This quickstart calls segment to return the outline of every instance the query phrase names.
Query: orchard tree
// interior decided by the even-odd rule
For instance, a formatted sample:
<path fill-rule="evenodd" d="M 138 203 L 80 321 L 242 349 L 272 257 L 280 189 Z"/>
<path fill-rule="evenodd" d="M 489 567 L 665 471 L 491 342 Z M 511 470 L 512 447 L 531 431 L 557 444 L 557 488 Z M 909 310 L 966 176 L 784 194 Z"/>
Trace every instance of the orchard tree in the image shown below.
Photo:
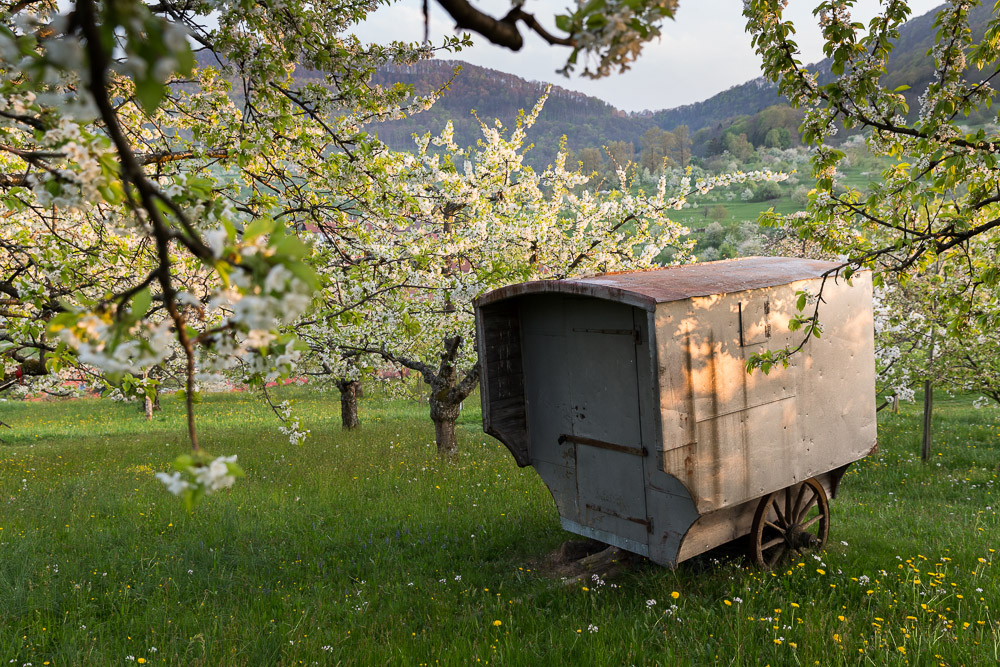
<path fill-rule="evenodd" d="M 27 0 L 13 4 L 0 23 L 0 180 L 4 207 L 0 244 L 5 335 L 0 351 L 12 371 L 49 373 L 72 363 L 97 369 L 107 377 L 141 375 L 176 351 L 182 359 L 192 455 L 177 459 L 178 472 L 162 479 L 190 504 L 209 491 L 230 484 L 239 470 L 232 457 L 211 457 L 198 443 L 193 404 L 198 375 L 237 370 L 258 385 L 291 371 L 304 347 L 279 327 L 307 310 L 318 281 L 305 259 L 310 250 L 297 233 L 328 211 L 349 205 L 355 194 L 392 186 L 367 167 L 370 155 L 385 149 L 361 130 L 362 124 L 425 109 L 431 98 L 411 98 L 403 87 L 384 89 L 367 85 L 372 70 L 382 62 L 408 62 L 431 54 L 431 47 L 364 45 L 346 33 L 375 3 L 301 2 L 266 3 L 210 2 L 163 3 Z M 322 83 L 301 85 L 292 77 L 298 66 L 323 74 Z"/>
<path fill-rule="evenodd" d="M 905 2 L 888 0 L 867 26 L 851 20 L 850 2 L 821 2 L 816 8 L 833 77 L 821 84 L 819 73 L 802 66 L 793 36 L 796 28 L 782 17 L 785 3 L 780 0 L 750 0 L 744 7 L 748 30 L 763 61 L 764 75 L 778 84 L 780 93 L 806 112 L 802 127 L 804 142 L 814 145 L 813 168 L 815 184 L 806 213 L 781 220 L 801 239 L 813 241 L 843 261 L 830 275 L 848 278 L 856 268 L 873 268 L 878 284 L 892 274 L 901 285 L 932 270 L 962 278 L 934 283 L 932 292 L 938 317 L 951 336 L 963 331 L 988 331 L 1000 324 L 1000 273 L 994 260 L 1000 239 L 1000 138 L 993 129 L 964 129 L 963 118 L 992 104 L 1000 54 L 1000 20 L 995 16 L 986 23 L 984 39 L 974 43 L 969 23 L 972 2 L 949 2 L 937 12 L 935 43 L 929 54 L 934 63 L 934 77 L 918 98 L 916 108 L 909 108 L 900 87 L 889 90 L 883 80 L 899 27 L 911 14 Z M 870 152 L 887 162 L 878 179 L 861 189 L 844 181 L 838 168 L 845 155 L 830 142 L 840 127 L 862 134 Z M 803 341 L 820 333 L 821 294 L 793 323 L 804 331 Z M 785 362 L 794 348 L 759 354 L 753 366 Z"/>
<path fill-rule="evenodd" d="M 537 118 L 545 98 L 529 113 L 520 117 L 510 133 L 499 124 L 481 126 L 483 137 L 475 148 L 464 149 L 455 144 L 450 123 L 441 135 L 420 137 L 414 154 L 399 154 L 400 164 L 395 169 L 400 198 L 391 208 L 396 216 L 357 220 L 357 243 L 348 262 L 341 256 L 352 246 L 345 240 L 328 244 L 339 248 L 328 267 L 318 267 L 321 281 L 336 285 L 336 298 L 322 308 L 339 314 L 339 322 L 331 333 L 330 344 L 346 351 L 373 354 L 420 374 L 429 388 L 430 416 L 434 423 L 439 454 L 450 457 L 457 449 L 455 426 L 461 405 L 478 384 L 479 368 L 476 350 L 467 343 L 474 337 L 473 299 L 487 290 L 517 282 L 650 267 L 665 248 L 675 248 L 677 262 L 688 255 L 687 230 L 667 217 L 668 210 L 682 208 L 688 195 L 737 182 L 783 177 L 767 172 L 731 175 L 695 182 L 681 181 L 682 194 L 669 198 L 664 174 L 654 195 L 637 194 L 624 169 L 619 169 L 617 189 L 600 195 L 587 188 L 588 177 L 566 167 L 566 152 L 560 153 L 552 166 L 538 173 L 525 163 L 525 134 Z"/>

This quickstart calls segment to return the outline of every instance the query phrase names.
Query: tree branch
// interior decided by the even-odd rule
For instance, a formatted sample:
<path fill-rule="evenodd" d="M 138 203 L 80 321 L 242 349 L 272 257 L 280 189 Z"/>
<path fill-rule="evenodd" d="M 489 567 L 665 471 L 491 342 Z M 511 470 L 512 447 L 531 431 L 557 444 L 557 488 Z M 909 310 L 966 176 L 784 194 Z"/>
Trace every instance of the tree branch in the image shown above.
<path fill-rule="evenodd" d="M 495 44 L 508 48 L 513 51 L 519 51 L 523 45 L 523 38 L 516 27 L 517 16 L 511 17 L 516 9 L 502 19 L 498 20 L 474 7 L 466 0 L 437 0 L 439 5 L 446 10 L 454 20 L 457 28 L 466 29 L 480 34 Z"/>

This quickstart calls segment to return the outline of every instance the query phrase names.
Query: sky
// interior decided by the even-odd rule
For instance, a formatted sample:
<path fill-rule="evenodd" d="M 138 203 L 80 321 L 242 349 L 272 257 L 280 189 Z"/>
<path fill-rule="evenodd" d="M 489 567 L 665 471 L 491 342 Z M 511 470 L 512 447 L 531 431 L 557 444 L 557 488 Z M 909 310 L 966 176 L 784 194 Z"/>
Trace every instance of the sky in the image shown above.
<path fill-rule="evenodd" d="M 742 16 L 742 0 L 681 1 L 675 19 L 663 22 L 661 40 L 649 42 L 629 71 L 594 81 L 580 77 L 566 78 L 556 73 L 571 52 L 567 47 L 549 46 L 540 38 L 524 29 L 525 45 L 518 53 L 491 44 L 480 36 L 474 35 L 475 46 L 448 57 L 514 74 L 526 79 L 550 82 L 600 98 L 624 111 L 660 110 L 704 100 L 721 91 L 760 76 L 760 58 L 754 52 Z M 421 0 L 398 0 L 371 16 L 356 32 L 363 40 L 383 42 L 390 40 L 418 41 L 423 39 L 424 29 Z M 790 0 L 785 16 L 794 20 L 803 62 L 811 63 L 823 59 L 820 33 L 811 12 L 817 1 Z M 553 16 L 564 11 L 573 0 L 526 0 L 524 8 L 555 34 Z M 443 37 L 452 34 L 454 25 L 445 11 L 431 0 L 431 42 L 440 43 Z M 476 0 L 474 5 L 496 17 L 502 16 L 510 7 L 510 0 Z M 860 0 L 853 11 L 854 20 L 866 22 L 879 7 L 874 0 Z M 911 0 L 912 16 L 916 17 L 939 5 L 942 0 Z"/>

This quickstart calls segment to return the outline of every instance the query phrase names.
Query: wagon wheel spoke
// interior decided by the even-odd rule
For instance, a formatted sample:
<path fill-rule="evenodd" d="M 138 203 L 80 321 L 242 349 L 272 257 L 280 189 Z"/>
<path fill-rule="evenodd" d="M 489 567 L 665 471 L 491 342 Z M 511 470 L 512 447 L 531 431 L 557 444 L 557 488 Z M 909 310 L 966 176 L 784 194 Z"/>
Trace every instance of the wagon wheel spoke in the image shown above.
<path fill-rule="evenodd" d="M 770 521 L 765 521 L 765 525 L 772 528 L 777 531 L 783 535 L 786 534 L 786 529 L 779 526 L 775 524 Z"/>
<path fill-rule="evenodd" d="M 785 538 L 782 536 L 773 539 L 761 545 L 761 550 L 765 551 L 774 547 L 781 544 L 785 544 L 786 542 Z"/>
<path fill-rule="evenodd" d="M 811 509 L 817 505 L 819 497 L 815 489 L 808 487 L 812 494 L 808 501 L 798 510 L 798 507 L 794 519 L 795 524 L 801 523 Z M 802 490 L 803 495 L 807 485 L 803 485 Z"/>
<path fill-rule="evenodd" d="M 788 526 L 788 522 L 782 512 L 776 497 L 771 502 L 777 516 L 778 521 L 783 525 Z"/>
<path fill-rule="evenodd" d="M 796 497 L 793 509 L 791 513 L 793 517 L 793 523 L 798 523 L 803 515 L 805 514 L 805 511 L 800 511 L 801 504 L 805 491 L 808 485 L 804 483 L 799 488 Z"/>
<path fill-rule="evenodd" d="M 818 514 L 809 519 L 802 523 L 800 527 L 803 529 L 806 529 L 816 524 L 819 520 L 823 518 L 823 514 Z"/>

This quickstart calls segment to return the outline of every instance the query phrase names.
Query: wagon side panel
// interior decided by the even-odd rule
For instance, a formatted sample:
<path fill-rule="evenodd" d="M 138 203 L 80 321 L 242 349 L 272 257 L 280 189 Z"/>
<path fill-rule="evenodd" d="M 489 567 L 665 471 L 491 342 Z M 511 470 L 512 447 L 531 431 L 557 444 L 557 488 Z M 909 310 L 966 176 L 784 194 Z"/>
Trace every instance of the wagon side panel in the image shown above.
<path fill-rule="evenodd" d="M 827 282 L 821 318 L 825 328 L 822 339 L 809 341 L 787 368 L 775 367 L 768 373 L 745 373 L 745 364 L 752 353 L 798 344 L 802 332 L 789 332 L 788 323 L 795 311 L 796 291 L 805 288 L 818 289 L 818 280 L 801 281 L 787 285 L 666 304 L 657 312 L 657 321 L 664 470 L 684 481 L 701 515 L 734 506 L 863 457 L 874 443 L 874 382 L 870 279 L 866 273 L 855 278 L 855 288 Z"/>
<path fill-rule="evenodd" d="M 876 444 L 874 335 L 871 274 L 865 271 L 852 279 L 853 286 L 829 281 L 823 289 L 824 302 L 820 309 L 820 321 L 823 326 L 822 338 L 811 341 L 809 352 L 800 362 L 796 390 L 800 400 L 799 422 L 802 430 L 803 446 L 810 454 L 804 462 L 809 466 L 800 470 L 801 479 L 845 465 L 866 456 Z M 819 291 L 819 281 L 813 280 L 810 287 L 813 292 Z"/>

